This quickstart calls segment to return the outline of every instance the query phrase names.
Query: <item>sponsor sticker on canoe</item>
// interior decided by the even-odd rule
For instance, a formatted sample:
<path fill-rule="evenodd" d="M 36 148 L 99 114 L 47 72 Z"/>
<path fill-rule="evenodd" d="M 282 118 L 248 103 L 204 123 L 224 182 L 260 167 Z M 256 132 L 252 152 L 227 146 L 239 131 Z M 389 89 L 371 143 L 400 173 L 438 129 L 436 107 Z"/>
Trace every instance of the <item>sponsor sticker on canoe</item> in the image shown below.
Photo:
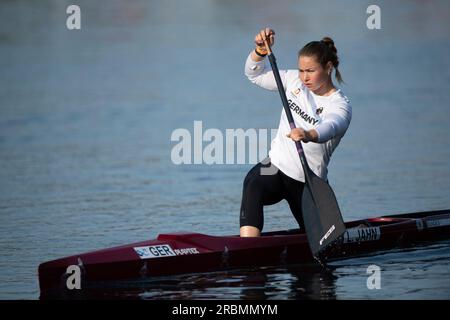
<path fill-rule="evenodd" d="M 173 249 L 170 245 L 166 244 L 161 244 L 159 245 L 148 246 L 140 247 L 134 247 L 134 249 L 141 259 L 160 258 L 164 257 L 181 255 L 194 254 L 198 254 L 199 252 L 197 248 L 193 248 Z"/>
<path fill-rule="evenodd" d="M 380 239 L 381 232 L 379 227 L 371 227 L 367 228 L 357 228 L 347 229 L 347 230 L 344 235 L 344 243 L 362 242 L 369 241 L 375 241 Z"/>
<path fill-rule="evenodd" d="M 442 226 L 446 226 L 450 225 L 450 218 L 446 218 L 448 219 L 442 219 L 426 220 L 427 227 L 430 228 L 438 227 Z"/>
<path fill-rule="evenodd" d="M 422 231 L 424 228 L 424 224 L 422 219 L 416 219 L 416 226 L 418 230 L 418 231 Z"/>
<path fill-rule="evenodd" d="M 140 247 L 135 247 L 134 249 L 141 259 L 157 258 L 170 256 L 174 256 L 176 255 L 172 248 L 167 244 L 163 244 L 159 245 Z"/>

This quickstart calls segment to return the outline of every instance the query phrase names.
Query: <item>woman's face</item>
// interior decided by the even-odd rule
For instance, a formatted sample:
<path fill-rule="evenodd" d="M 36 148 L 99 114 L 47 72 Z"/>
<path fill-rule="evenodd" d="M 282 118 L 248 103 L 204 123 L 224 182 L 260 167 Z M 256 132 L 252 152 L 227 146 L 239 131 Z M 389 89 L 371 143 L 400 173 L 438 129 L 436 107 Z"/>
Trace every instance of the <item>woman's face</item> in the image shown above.
<path fill-rule="evenodd" d="M 324 69 L 321 64 L 317 62 L 315 56 L 300 56 L 298 63 L 299 71 L 299 75 L 301 80 L 306 87 L 313 92 L 320 91 L 320 89 L 324 87 L 331 78 L 329 74 L 329 69 L 331 72 L 331 66 L 327 65 L 327 69 Z"/>

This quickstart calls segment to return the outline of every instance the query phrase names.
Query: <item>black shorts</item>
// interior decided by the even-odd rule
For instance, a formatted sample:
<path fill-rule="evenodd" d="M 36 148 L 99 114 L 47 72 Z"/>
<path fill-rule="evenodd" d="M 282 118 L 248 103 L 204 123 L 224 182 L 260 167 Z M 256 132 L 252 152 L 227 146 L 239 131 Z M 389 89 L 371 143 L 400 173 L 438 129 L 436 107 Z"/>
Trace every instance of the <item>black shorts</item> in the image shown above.
<path fill-rule="evenodd" d="M 257 228 L 262 231 L 264 224 L 263 206 L 275 204 L 284 199 L 288 202 L 292 213 L 301 229 L 304 230 L 304 226 L 301 205 L 301 201 L 304 185 L 304 183 L 293 179 L 283 173 L 271 163 L 269 157 L 253 167 L 248 173 L 243 184 L 243 191 L 240 215 L 240 226 L 252 226 Z"/>

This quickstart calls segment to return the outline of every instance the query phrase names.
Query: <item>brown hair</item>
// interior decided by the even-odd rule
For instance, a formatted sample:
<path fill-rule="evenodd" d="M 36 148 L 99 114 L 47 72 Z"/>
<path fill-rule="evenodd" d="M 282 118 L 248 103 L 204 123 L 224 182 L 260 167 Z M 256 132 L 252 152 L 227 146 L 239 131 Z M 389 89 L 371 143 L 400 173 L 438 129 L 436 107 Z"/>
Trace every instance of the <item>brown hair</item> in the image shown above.
<path fill-rule="evenodd" d="M 338 69 L 339 63 L 339 59 L 337 55 L 337 50 L 334 44 L 334 41 L 329 37 L 325 37 L 320 41 L 312 41 L 307 44 L 300 50 L 298 54 L 298 59 L 301 56 L 315 56 L 318 62 L 325 68 L 327 63 L 330 61 L 335 69 L 335 77 L 340 84 L 344 82 L 340 73 Z"/>

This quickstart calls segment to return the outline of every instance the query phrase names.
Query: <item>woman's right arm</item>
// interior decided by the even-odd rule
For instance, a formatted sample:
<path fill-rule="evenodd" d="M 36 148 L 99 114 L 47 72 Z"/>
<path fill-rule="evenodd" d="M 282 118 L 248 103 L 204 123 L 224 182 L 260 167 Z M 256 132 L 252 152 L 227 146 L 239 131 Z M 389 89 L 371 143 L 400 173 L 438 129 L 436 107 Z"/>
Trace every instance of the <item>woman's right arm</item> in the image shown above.
<path fill-rule="evenodd" d="M 265 28 L 258 33 L 255 37 L 255 42 L 256 48 L 251 52 L 247 58 L 245 65 L 245 74 L 250 81 L 255 84 L 265 89 L 272 90 L 277 90 L 276 82 L 271 69 L 266 65 L 265 56 L 261 56 L 267 53 L 264 43 L 264 38 L 268 40 L 271 47 L 274 42 L 274 38 L 275 32 L 269 28 Z M 284 88 L 286 87 L 285 83 L 285 79 L 286 71 L 280 69 L 280 76 L 282 80 Z"/>

